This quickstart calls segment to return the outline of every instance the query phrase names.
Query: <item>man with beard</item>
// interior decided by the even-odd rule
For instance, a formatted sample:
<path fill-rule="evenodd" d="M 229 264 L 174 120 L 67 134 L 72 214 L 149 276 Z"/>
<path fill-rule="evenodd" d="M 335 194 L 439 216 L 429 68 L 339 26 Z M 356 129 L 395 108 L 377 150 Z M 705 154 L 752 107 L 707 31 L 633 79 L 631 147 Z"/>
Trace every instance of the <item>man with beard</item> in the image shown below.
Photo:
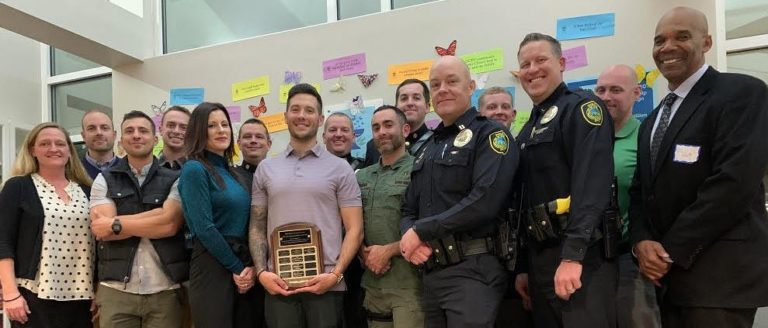
<path fill-rule="evenodd" d="M 346 285 L 343 281 L 343 275 L 349 263 L 356 255 L 362 240 L 362 213 L 359 187 L 351 167 L 343 160 L 332 154 L 317 142 L 317 131 L 323 119 L 321 97 L 312 85 L 302 83 L 293 86 L 289 92 L 285 118 L 291 139 L 285 152 L 277 156 L 266 159 L 259 164 L 253 179 L 251 217 L 249 232 L 249 244 L 258 280 L 268 293 L 265 300 L 266 321 L 269 327 L 305 327 L 310 326 L 341 327 L 343 322 L 343 297 Z M 287 224 L 300 222 L 312 224 L 321 231 L 322 246 L 324 267 L 300 287 L 293 289 L 276 273 L 271 261 L 272 251 L 269 240 L 276 228 Z"/>
<path fill-rule="evenodd" d="M 364 303 L 367 314 L 368 326 L 372 328 L 396 327 L 424 327 L 424 317 L 420 305 L 421 285 L 417 269 L 400 256 L 399 247 L 400 234 L 399 229 L 401 199 L 409 182 L 414 158 L 405 151 L 405 137 L 411 132 L 404 113 L 396 107 L 385 105 L 375 110 L 372 120 L 373 139 L 381 155 L 380 162 L 360 170 L 357 175 L 362 194 L 365 241 L 360 253 L 366 269 L 363 276 L 362 285 L 366 291 Z"/>
<path fill-rule="evenodd" d="M 432 131 L 425 125 L 425 118 L 430 109 L 430 92 L 427 86 L 423 81 L 416 79 L 406 79 L 398 85 L 396 93 L 396 106 L 405 113 L 409 126 L 411 126 L 411 131 L 406 138 L 406 149 L 411 155 L 415 155 L 421 147 L 431 135 Z M 375 145 L 373 139 L 366 145 L 366 157 L 362 167 L 366 167 L 378 163 L 380 155 Z"/>
<path fill-rule="evenodd" d="M 94 180 L 99 173 L 117 164 L 119 158 L 115 154 L 113 150 L 116 137 L 116 133 L 112 121 L 108 115 L 98 110 L 92 110 L 85 113 L 81 122 L 82 128 L 81 135 L 86 146 L 86 152 L 81 160 L 89 176 Z"/>
<path fill-rule="evenodd" d="M 156 327 L 179 327 L 182 322 L 182 301 L 179 295 L 180 283 L 187 280 L 189 275 L 188 257 L 184 245 L 184 237 L 180 228 L 183 222 L 181 204 L 177 183 L 179 172 L 161 166 L 151 153 L 157 140 L 153 121 L 143 112 L 133 111 L 126 114 L 121 125 L 121 141 L 127 154 L 118 164 L 102 173 L 94 181 L 90 198 L 91 228 L 98 241 L 98 276 L 100 283 L 96 298 L 99 309 L 101 327 L 121 327 L 125 325 Z"/>

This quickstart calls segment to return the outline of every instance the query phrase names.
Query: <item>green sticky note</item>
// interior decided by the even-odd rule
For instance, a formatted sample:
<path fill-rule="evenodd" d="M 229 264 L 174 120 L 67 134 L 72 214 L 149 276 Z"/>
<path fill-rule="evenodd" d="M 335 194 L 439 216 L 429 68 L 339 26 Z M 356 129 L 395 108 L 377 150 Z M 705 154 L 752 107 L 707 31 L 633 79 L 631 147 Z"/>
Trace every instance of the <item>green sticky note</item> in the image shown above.
<path fill-rule="evenodd" d="M 525 123 L 529 120 L 531 112 L 529 111 L 518 111 L 516 115 L 515 120 L 513 124 L 513 134 L 517 136 L 520 132 Z"/>
<path fill-rule="evenodd" d="M 482 73 L 491 71 L 500 70 L 504 68 L 503 52 L 502 47 L 490 50 L 468 54 L 461 57 L 466 63 L 472 73 Z"/>

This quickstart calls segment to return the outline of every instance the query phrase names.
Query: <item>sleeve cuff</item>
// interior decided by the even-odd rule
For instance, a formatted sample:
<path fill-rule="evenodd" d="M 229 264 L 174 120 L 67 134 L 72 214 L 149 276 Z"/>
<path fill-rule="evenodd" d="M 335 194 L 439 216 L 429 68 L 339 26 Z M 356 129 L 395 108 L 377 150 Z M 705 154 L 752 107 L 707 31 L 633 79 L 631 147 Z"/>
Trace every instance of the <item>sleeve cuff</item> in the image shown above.
<path fill-rule="evenodd" d="M 572 238 L 566 238 L 563 243 L 561 257 L 563 260 L 582 261 L 584 258 L 587 251 L 588 246 L 586 241 L 580 239 Z"/>
<path fill-rule="evenodd" d="M 415 230 L 414 231 L 419 237 L 422 242 L 426 242 L 435 239 L 435 234 L 428 230 L 424 221 L 418 221 L 411 227 Z"/>

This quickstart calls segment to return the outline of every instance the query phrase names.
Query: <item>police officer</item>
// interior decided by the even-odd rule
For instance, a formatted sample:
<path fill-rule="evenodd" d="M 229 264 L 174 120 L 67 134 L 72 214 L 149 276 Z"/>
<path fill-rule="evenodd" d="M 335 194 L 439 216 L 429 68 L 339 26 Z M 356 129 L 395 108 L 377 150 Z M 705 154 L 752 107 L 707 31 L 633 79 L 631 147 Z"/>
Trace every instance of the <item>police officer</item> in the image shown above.
<path fill-rule="evenodd" d="M 521 152 L 520 180 L 523 187 L 523 205 L 529 252 L 528 274 L 519 274 L 516 279 L 516 288 L 523 297 L 532 297 L 535 327 L 615 327 L 614 299 L 617 281 L 617 267 L 615 261 L 605 260 L 603 242 L 607 240 L 602 223 L 610 202 L 613 171 L 612 147 L 613 129 L 611 118 L 605 111 L 602 101 L 587 91 L 570 91 L 562 81 L 565 62 L 559 42 L 550 36 L 538 33 L 530 33 L 521 42 L 518 54 L 520 69 L 519 79 L 523 88 L 533 101 L 531 117 L 518 136 Z"/>
<path fill-rule="evenodd" d="M 518 159 L 518 152 L 508 131 L 498 123 L 481 116 L 470 104 L 471 95 L 476 86 L 465 63 L 456 57 L 446 56 L 437 60 L 431 68 L 429 85 L 435 110 L 442 120 L 431 137 L 417 155 L 413 167 L 411 183 L 407 189 L 402 210 L 400 251 L 404 258 L 417 265 L 426 263 L 423 278 L 423 307 L 427 327 L 493 327 L 498 306 L 507 286 L 507 273 L 495 254 L 494 246 L 498 220 L 507 214 L 507 201 Z"/>

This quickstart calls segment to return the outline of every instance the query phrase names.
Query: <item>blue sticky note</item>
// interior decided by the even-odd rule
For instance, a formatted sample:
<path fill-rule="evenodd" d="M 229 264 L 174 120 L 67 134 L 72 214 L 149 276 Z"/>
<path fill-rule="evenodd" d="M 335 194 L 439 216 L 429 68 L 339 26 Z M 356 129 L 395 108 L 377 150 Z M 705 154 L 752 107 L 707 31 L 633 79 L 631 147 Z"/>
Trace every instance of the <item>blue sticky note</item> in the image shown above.
<path fill-rule="evenodd" d="M 479 110 L 479 98 L 481 94 L 486 90 L 484 89 L 476 89 L 473 93 L 471 97 L 471 105 L 475 107 L 475 108 Z M 515 93 L 515 87 L 513 86 L 505 87 L 505 89 L 513 95 L 513 104 L 515 103 L 514 99 Z"/>
<path fill-rule="evenodd" d="M 614 35 L 615 21 L 615 13 L 609 13 L 607 14 L 601 14 L 585 16 L 557 19 L 557 39 L 560 41 Z"/>
<path fill-rule="evenodd" d="M 653 97 L 654 93 L 652 88 L 647 86 L 644 80 L 640 85 L 641 87 L 641 95 L 635 103 L 632 112 L 634 117 L 641 121 L 643 121 L 650 113 L 654 108 L 653 101 Z"/>
<path fill-rule="evenodd" d="M 590 78 L 585 78 L 577 80 L 567 81 L 565 82 L 568 88 L 572 90 L 578 89 L 589 90 L 593 92 L 596 87 L 597 82 L 597 78 L 593 77 L 588 77 Z"/>
<path fill-rule="evenodd" d="M 204 100 L 204 88 L 178 88 L 170 90 L 170 106 L 181 105 L 194 105 L 202 103 Z"/>

